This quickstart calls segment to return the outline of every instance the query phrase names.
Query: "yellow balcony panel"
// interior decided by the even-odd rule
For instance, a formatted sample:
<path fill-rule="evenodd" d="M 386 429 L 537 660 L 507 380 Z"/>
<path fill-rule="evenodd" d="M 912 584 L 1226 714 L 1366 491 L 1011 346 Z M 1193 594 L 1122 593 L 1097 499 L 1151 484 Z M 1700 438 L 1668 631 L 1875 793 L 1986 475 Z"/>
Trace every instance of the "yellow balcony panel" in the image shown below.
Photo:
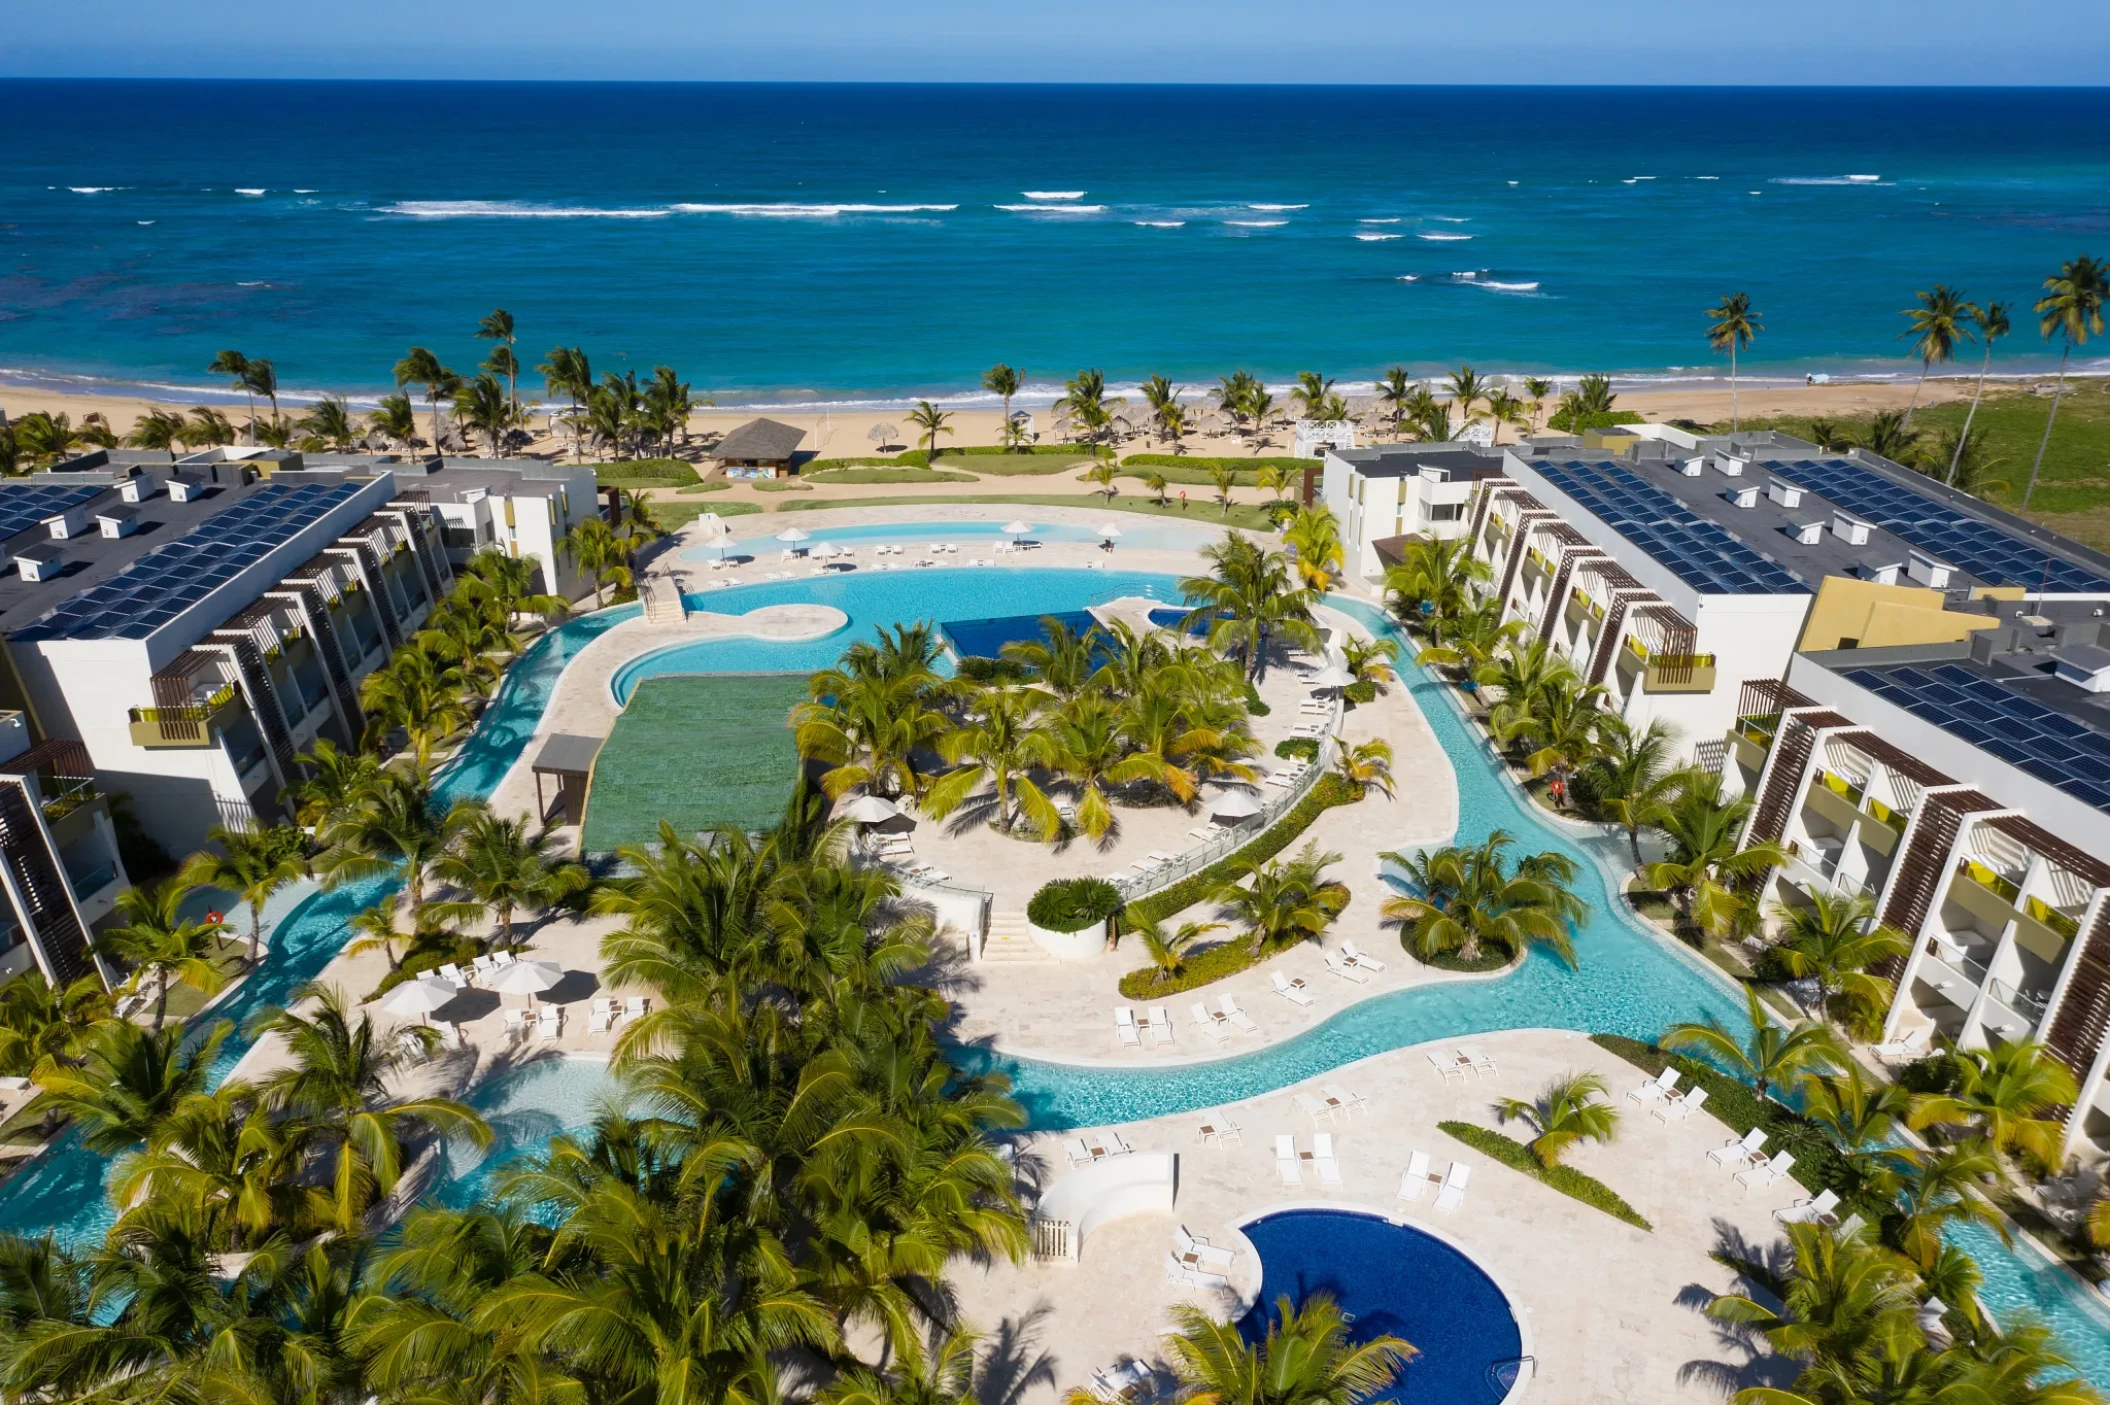
<path fill-rule="evenodd" d="M 1660 656 L 1650 658 L 1643 652 L 1646 667 L 1643 682 L 1645 690 L 1652 693 L 1707 693 L 1713 690 L 1717 678 L 1714 655 Z"/>

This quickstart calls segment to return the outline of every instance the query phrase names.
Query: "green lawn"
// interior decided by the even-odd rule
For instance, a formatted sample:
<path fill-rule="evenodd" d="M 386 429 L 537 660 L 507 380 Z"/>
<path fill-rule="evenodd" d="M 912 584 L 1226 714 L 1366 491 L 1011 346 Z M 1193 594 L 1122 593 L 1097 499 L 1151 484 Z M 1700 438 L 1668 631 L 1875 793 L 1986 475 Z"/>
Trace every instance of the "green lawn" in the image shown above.
<path fill-rule="evenodd" d="M 650 678 L 638 685 L 593 765 L 581 848 L 588 853 L 606 853 L 620 846 L 653 844 L 662 818 L 685 836 L 726 822 L 745 830 L 762 830 L 778 824 L 793 790 L 799 764 L 787 714 L 808 695 L 806 674 Z"/>
<path fill-rule="evenodd" d="M 246 931 L 222 938 L 214 958 L 214 965 L 224 979 L 231 980 L 240 975 L 247 950 Z M 179 984 L 171 984 L 167 1005 L 167 1018 L 171 1020 L 186 1019 L 198 1013 L 211 998 L 194 988 Z M 151 1006 L 145 1011 L 150 1018 Z"/>
<path fill-rule="evenodd" d="M 951 482 L 955 483 L 976 481 L 973 474 L 912 467 L 846 467 L 801 473 L 801 479 L 810 484 L 897 484 Z"/>
<path fill-rule="evenodd" d="M 1075 508 L 1128 513 L 1190 521 L 1199 526 L 1231 527 L 1251 531 L 1271 531 L 1266 512 L 1257 506 L 1233 505 L 1226 517 L 1213 501 L 1194 498 L 1183 512 L 1176 496 L 1161 507 L 1151 498 L 1121 495 L 1109 502 L 1101 495 L 1011 495 L 974 496 L 937 494 L 931 495 L 784 502 L 773 510 L 780 512 L 855 508 L 917 506 L 942 503 L 976 503 Z"/>
<path fill-rule="evenodd" d="M 696 466 L 681 460 L 662 458 L 616 461 L 592 465 L 599 484 L 629 487 L 634 483 L 642 483 L 648 486 L 665 486 L 695 483 L 701 478 Z"/>
<path fill-rule="evenodd" d="M 739 500 L 723 502 L 707 500 L 668 501 L 655 498 L 649 505 L 653 521 L 664 531 L 674 531 L 708 511 L 727 517 L 759 513 L 764 510 L 761 504 Z"/>
<path fill-rule="evenodd" d="M 1088 454 L 989 454 L 959 455 L 948 451 L 940 455 L 938 463 L 978 475 L 999 476 L 1045 476 L 1063 473 L 1088 465 L 1093 461 Z"/>

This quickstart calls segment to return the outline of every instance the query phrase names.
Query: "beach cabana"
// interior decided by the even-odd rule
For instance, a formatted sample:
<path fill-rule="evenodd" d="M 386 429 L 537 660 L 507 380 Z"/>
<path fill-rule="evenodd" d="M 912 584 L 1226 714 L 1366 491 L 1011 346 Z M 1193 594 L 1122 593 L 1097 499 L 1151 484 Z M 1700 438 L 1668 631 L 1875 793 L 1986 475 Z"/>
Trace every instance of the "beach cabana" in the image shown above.
<path fill-rule="evenodd" d="M 548 816 L 542 785 L 545 775 L 555 778 L 562 803 L 563 824 L 582 824 L 593 766 L 605 739 L 568 734 L 550 734 L 531 766 L 536 785 L 538 818 Z"/>
<path fill-rule="evenodd" d="M 803 429 L 765 418 L 758 418 L 731 430 L 711 452 L 729 477 L 776 478 L 788 474 L 794 466 L 796 453 L 806 434 Z"/>

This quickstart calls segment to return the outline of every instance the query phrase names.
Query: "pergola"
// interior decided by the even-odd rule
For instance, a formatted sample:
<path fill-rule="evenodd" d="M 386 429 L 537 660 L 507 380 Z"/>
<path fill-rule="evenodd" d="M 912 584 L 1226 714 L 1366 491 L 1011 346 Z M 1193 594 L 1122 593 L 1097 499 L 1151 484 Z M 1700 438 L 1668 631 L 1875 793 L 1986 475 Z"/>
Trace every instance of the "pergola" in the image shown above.
<path fill-rule="evenodd" d="M 536 782 L 538 819 L 547 816 L 547 806 L 544 798 L 543 777 L 550 776 L 556 778 L 566 824 L 581 824 L 583 820 L 593 765 L 605 739 L 560 733 L 547 738 L 531 766 Z"/>

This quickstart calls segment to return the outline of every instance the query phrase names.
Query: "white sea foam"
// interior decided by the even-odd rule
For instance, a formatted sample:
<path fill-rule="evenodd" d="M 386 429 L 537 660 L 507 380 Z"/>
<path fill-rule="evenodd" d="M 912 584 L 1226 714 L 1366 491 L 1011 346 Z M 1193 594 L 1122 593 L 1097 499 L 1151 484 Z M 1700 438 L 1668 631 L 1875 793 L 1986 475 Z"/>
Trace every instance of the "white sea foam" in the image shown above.
<path fill-rule="evenodd" d="M 264 195 L 267 191 L 263 188 L 235 188 L 235 193 L 249 197 L 256 197 Z"/>
<path fill-rule="evenodd" d="M 541 205 L 514 201 L 467 200 L 463 201 L 403 201 L 379 207 L 379 213 L 422 219 L 503 218 L 662 218 L 671 212 L 664 208 L 615 208 Z"/>
<path fill-rule="evenodd" d="M 1482 279 L 1473 281 L 1475 286 L 1492 291 L 1512 293 L 1535 292 L 1541 287 L 1538 281 L 1508 282 Z"/>
<path fill-rule="evenodd" d="M 1185 226 L 1186 220 L 1172 220 L 1152 221 L 1146 220 L 1144 221 L 1135 221 L 1136 227 L 1155 228 L 1180 228 Z"/>
<path fill-rule="evenodd" d="M 1471 240 L 1474 236 L 1469 234 L 1436 232 L 1421 232 L 1415 236 L 1422 240 L 1434 242 L 1458 242 Z"/>
<path fill-rule="evenodd" d="M 141 226 L 151 226 L 157 222 L 153 220 L 140 220 L 135 223 Z"/>
<path fill-rule="evenodd" d="M 1872 183 L 1880 181 L 1880 174 L 1848 174 L 1845 179 L 1850 182 L 1861 183 Z"/>
<path fill-rule="evenodd" d="M 71 192 L 87 195 L 104 193 L 124 189 L 120 187 L 90 186 L 68 187 Z"/>
<path fill-rule="evenodd" d="M 1394 233 L 1382 233 L 1358 232 L 1353 237 L 1359 241 L 1374 242 L 1396 240 L 1404 236 Z"/>
<path fill-rule="evenodd" d="M 1720 177 L 1713 175 L 1704 175 L 1694 177 L 1695 180 L 1704 181 L 1717 181 Z"/>
<path fill-rule="evenodd" d="M 957 204 L 800 203 L 792 202 L 756 203 L 705 203 L 683 202 L 670 207 L 672 211 L 685 214 L 726 214 L 738 216 L 789 218 L 833 218 L 848 214 L 893 214 L 923 212 L 949 212 L 958 209 Z"/>
<path fill-rule="evenodd" d="M 1385 225 L 1396 224 L 1402 222 L 1401 217 L 1372 217 L 1359 219 L 1357 223 L 1368 224 Z"/>
<path fill-rule="evenodd" d="M 1103 213 L 1107 207 L 1103 205 L 1031 203 L 1032 204 L 1001 204 L 994 208 L 1009 212 L 1074 214 L 1087 213 Z"/>
<path fill-rule="evenodd" d="M 1285 226 L 1288 221 L 1278 220 L 1226 220 L 1226 224 L 1231 226 L 1253 228 L 1271 228 Z"/>
<path fill-rule="evenodd" d="M 1850 174 L 1837 176 L 1803 177 L 1778 177 L 1769 179 L 1769 184 L 1796 186 L 1860 186 L 1873 185 L 1894 186 L 1896 182 L 1882 181 L 1879 175 Z"/>
<path fill-rule="evenodd" d="M 1083 190 L 1067 191 L 1040 191 L 1029 190 L 1020 192 L 1029 201 L 1060 201 L 1080 199 L 1087 193 Z"/>
<path fill-rule="evenodd" d="M 1470 217 L 1453 217 L 1447 216 L 1436 215 L 1428 217 L 1441 222 L 1450 223 L 1463 223 L 1470 222 Z"/>
<path fill-rule="evenodd" d="M 1509 186 L 1514 187 L 1521 183 L 1517 180 L 1509 180 L 1505 183 Z"/>
<path fill-rule="evenodd" d="M 1398 281 L 1415 282 L 1420 281 L 1421 275 L 1417 274 L 1407 274 L 1399 276 Z"/>
<path fill-rule="evenodd" d="M 308 195 L 317 193 L 317 188 L 295 188 L 294 193 L 304 195 Z"/>
<path fill-rule="evenodd" d="M 253 288 L 270 287 L 267 281 L 256 281 L 238 282 L 236 286 L 247 288 Z"/>
<path fill-rule="evenodd" d="M 1250 203 L 1245 208 L 1255 211 L 1266 212 L 1279 212 L 1294 211 L 1309 208 L 1308 204 L 1270 203 Z"/>

